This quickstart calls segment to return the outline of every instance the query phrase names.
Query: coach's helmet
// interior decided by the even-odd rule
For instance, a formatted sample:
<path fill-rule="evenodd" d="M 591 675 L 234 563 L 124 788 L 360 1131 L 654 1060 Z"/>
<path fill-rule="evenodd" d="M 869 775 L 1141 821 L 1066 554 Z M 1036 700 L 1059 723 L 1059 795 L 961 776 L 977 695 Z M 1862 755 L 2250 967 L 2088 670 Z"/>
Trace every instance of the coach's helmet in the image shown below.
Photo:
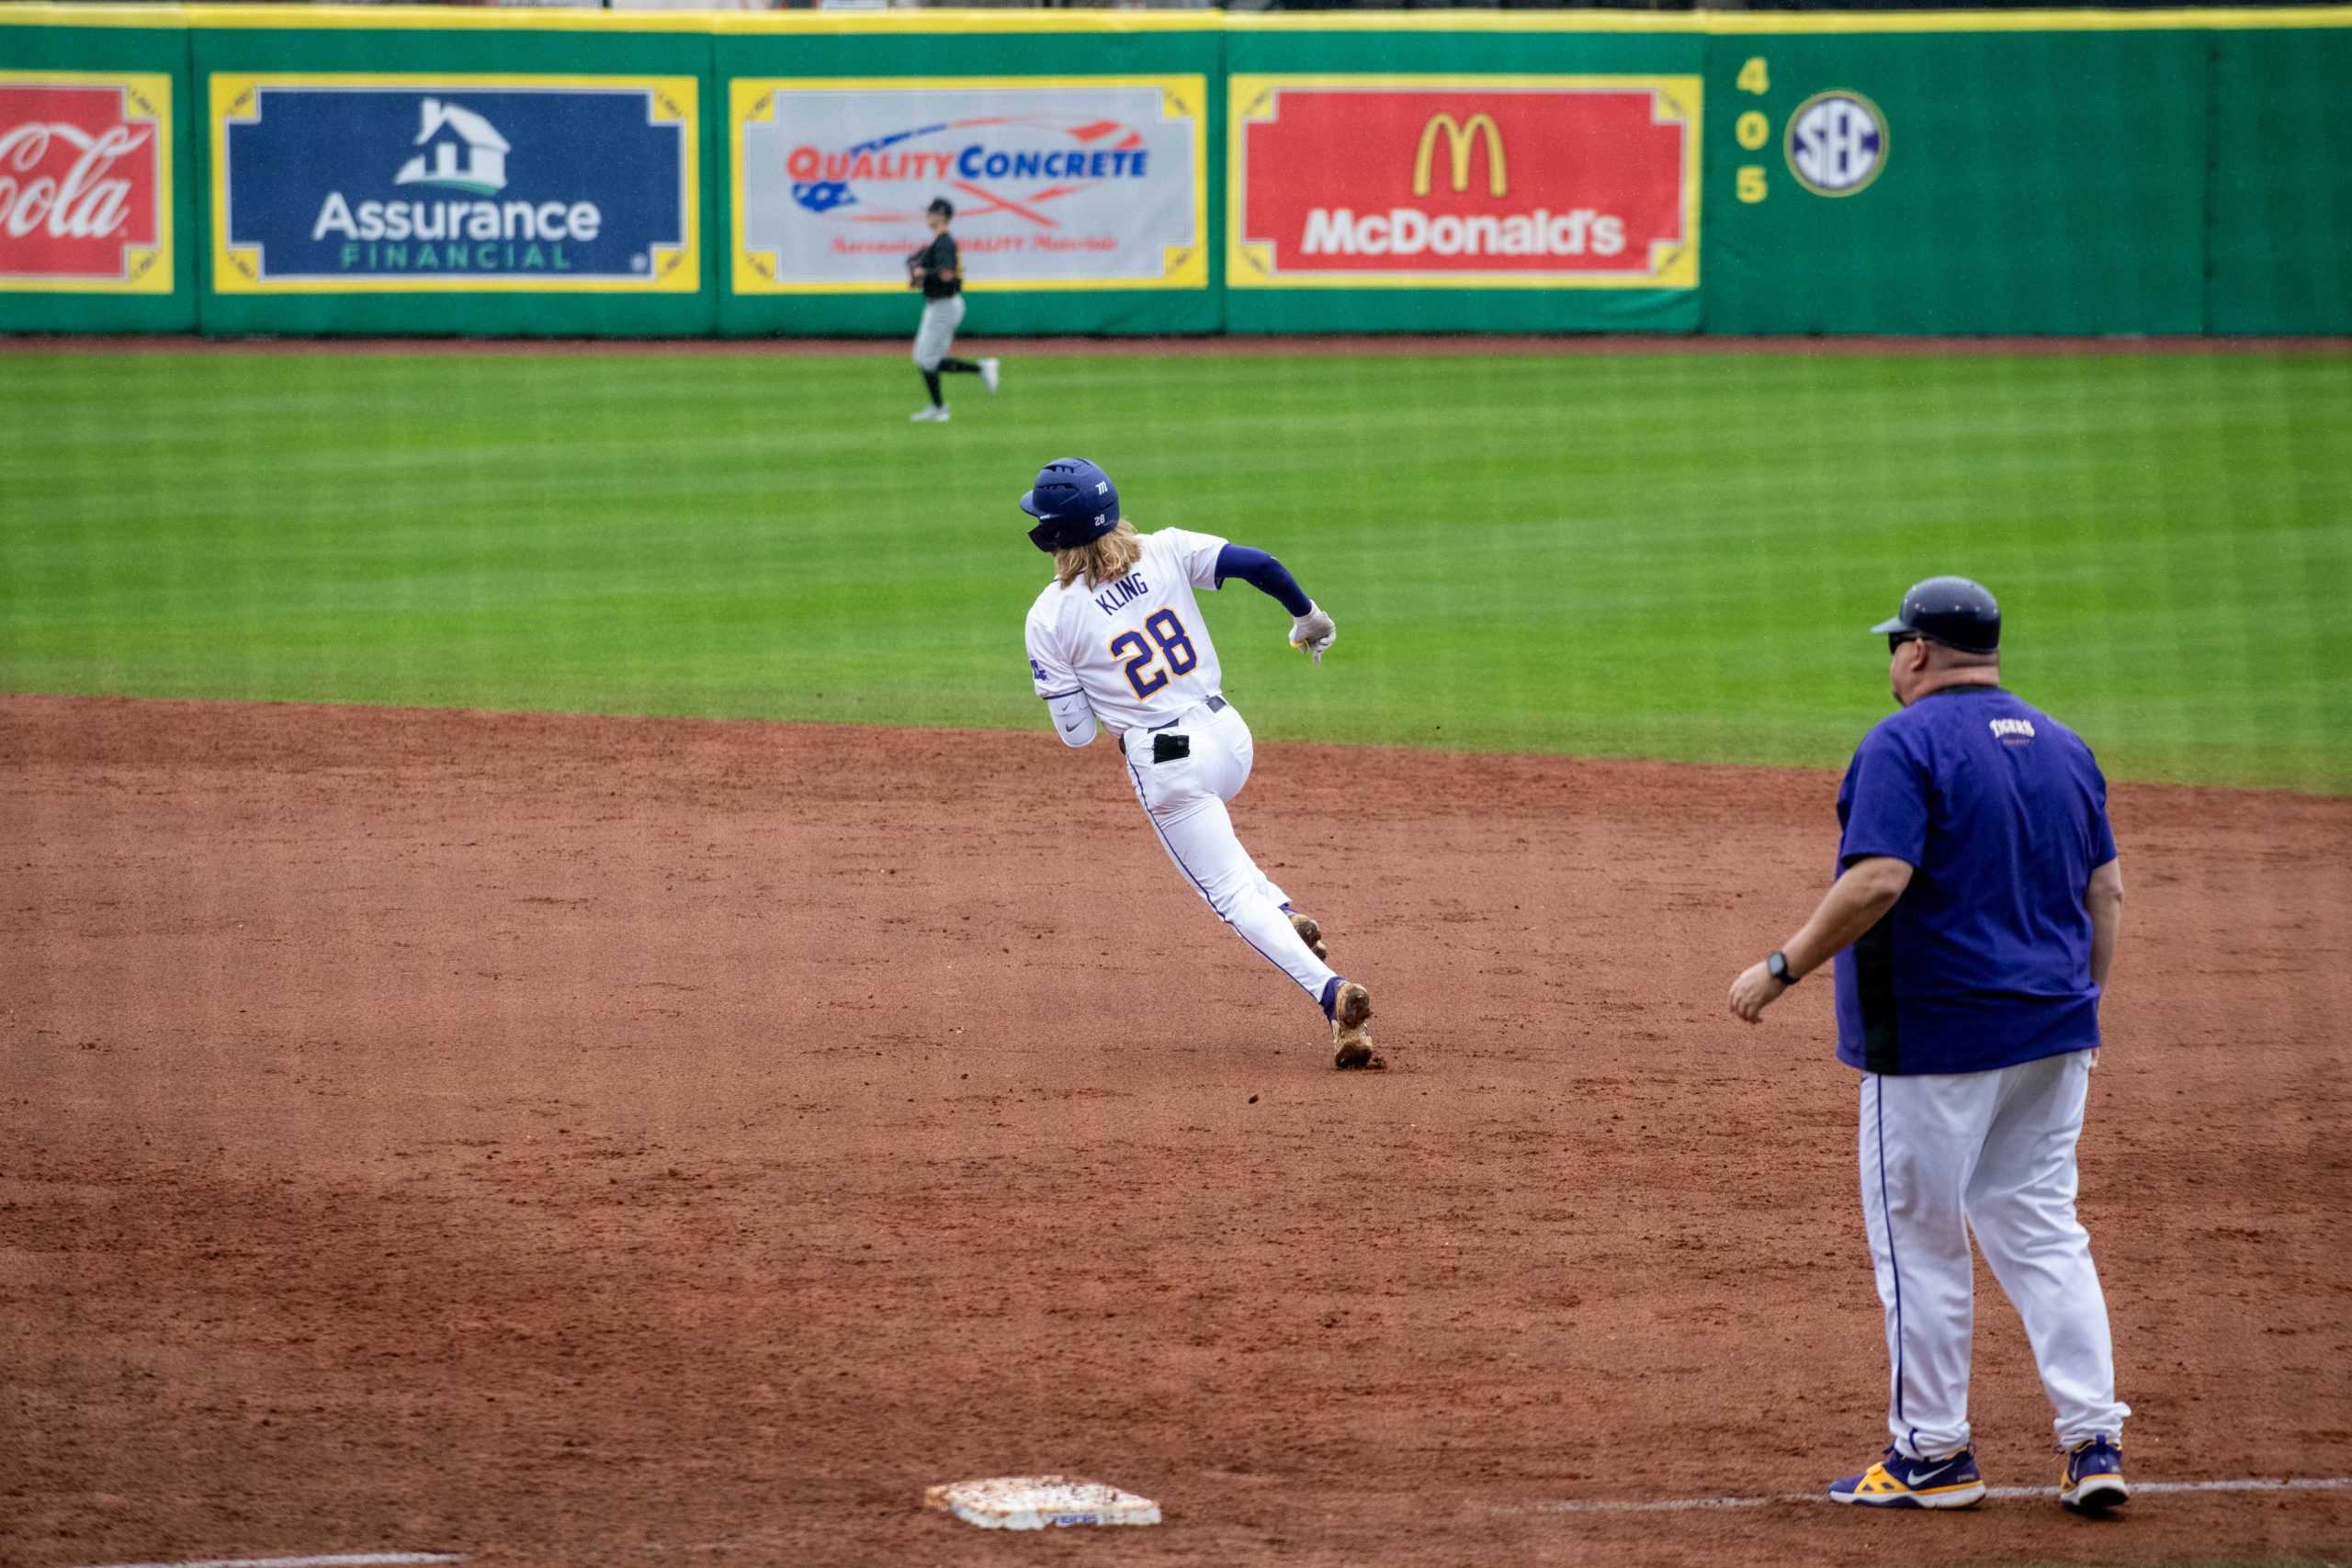
<path fill-rule="evenodd" d="M 1971 654 L 1992 655 L 1998 651 L 2002 615 L 1996 597 L 1984 585 L 1958 576 L 1940 576 L 1919 581 L 1905 592 L 1897 615 L 1871 628 L 1874 634 L 1917 636 Z"/>
<path fill-rule="evenodd" d="M 1049 553 L 1087 544 L 1114 531 L 1121 520 L 1119 497 L 1108 475 L 1099 466 L 1085 458 L 1069 457 L 1052 460 L 1040 470 L 1033 486 L 1018 502 L 1021 511 L 1039 521 L 1028 535 L 1038 549 Z"/>

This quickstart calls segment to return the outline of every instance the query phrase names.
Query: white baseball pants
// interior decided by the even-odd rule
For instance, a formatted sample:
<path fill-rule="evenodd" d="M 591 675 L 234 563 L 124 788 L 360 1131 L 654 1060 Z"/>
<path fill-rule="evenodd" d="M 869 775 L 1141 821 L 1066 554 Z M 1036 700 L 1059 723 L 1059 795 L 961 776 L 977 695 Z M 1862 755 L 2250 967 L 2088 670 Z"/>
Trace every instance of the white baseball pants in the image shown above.
<path fill-rule="evenodd" d="M 925 301 L 912 351 L 913 361 L 923 372 L 934 371 L 947 355 L 966 310 L 964 297 L 957 295 Z"/>
<path fill-rule="evenodd" d="M 1283 971 L 1319 1005 L 1324 988 L 1334 974 L 1299 938 L 1284 910 L 1288 897 L 1264 875 L 1237 839 L 1226 804 L 1246 784 L 1253 761 L 1253 738 L 1237 708 L 1227 704 L 1219 711 L 1195 706 L 1164 729 L 1129 728 L 1121 739 L 1125 760 L 1140 802 L 1169 854 L 1214 911 L 1256 951 Z M 1190 739 L 1190 756 L 1169 761 L 1153 761 L 1155 736 L 1181 735 Z"/>
<path fill-rule="evenodd" d="M 2119 1437 L 2130 1407 L 2116 1400 L 2109 1324 L 2086 1233 L 2075 1219 L 2076 1145 L 2083 1124 L 2090 1063 L 2086 1050 L 1986 1072 L 1952 1075 L 1863 1075 L 1860 1089 L 1860 1157 L 1863 1208 L 1883 1304 L 1891 1367 L 1889 1427 L 1895 1447 L 1916 1459 L 1939 1456 L 1970 1445 L 1967 1404 L 1973 1303 L 1973 1232 L 2000 1285 L 2020 1314 L 2064 1448 L 2098 1436 Z"/>

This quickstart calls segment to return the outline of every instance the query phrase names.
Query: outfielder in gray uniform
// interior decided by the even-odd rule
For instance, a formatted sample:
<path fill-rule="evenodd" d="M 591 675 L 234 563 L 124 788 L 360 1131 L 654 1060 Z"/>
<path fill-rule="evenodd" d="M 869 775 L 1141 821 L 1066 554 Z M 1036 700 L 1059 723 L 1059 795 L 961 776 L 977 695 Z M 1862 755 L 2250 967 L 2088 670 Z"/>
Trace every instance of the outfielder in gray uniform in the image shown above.
<path fill-rule="evenodd" d="M 913 360 L 923 377 L 930 401 L 910 417 L 916 423 L 946 423 L 951 412 L 943 396 L 940 377 L 944 373 L 976 373 L 992 396 L 1000 384 L 1000 361 L 993 357 L 974 361 L 948 355 L 965 311 L 959 251 L 949 231 L 954 207 L 945 198 L 933 198 L 927 210 L 926 221 L 934 237 L 930 243 L 907 258 L 910 287 L 922 289 L 926 301 L 913 348 Z"/>

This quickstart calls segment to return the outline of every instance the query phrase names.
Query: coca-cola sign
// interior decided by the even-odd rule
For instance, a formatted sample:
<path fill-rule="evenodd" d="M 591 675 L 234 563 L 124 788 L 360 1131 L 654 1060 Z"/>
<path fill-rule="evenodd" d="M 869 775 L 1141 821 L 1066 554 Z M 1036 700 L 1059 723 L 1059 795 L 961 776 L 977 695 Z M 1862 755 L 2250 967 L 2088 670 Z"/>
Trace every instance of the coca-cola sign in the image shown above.
<path fill-rule="evenodd" d="M 0 72 L 0 290 L 169 292 L 174 282 L 170 251 L 170 81 L 162 74 L 34 73 Z"/>

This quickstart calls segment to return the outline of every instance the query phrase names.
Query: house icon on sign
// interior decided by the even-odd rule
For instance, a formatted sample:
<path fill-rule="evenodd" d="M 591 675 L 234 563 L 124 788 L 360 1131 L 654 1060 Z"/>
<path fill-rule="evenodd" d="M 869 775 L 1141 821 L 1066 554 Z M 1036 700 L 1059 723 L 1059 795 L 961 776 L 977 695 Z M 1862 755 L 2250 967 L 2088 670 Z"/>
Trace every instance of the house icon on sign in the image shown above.
<path fill-rule="evenodd" d="M 393 180 L 396 185 L 420 184 L 447 186 L 489 195 L 503 190 L 506 182 L 505 159 L 512 146 L 481 114 L 429 96 L 422 104 L 422 128 L 413 143 L 423 150 L 404 163 Z"/>

